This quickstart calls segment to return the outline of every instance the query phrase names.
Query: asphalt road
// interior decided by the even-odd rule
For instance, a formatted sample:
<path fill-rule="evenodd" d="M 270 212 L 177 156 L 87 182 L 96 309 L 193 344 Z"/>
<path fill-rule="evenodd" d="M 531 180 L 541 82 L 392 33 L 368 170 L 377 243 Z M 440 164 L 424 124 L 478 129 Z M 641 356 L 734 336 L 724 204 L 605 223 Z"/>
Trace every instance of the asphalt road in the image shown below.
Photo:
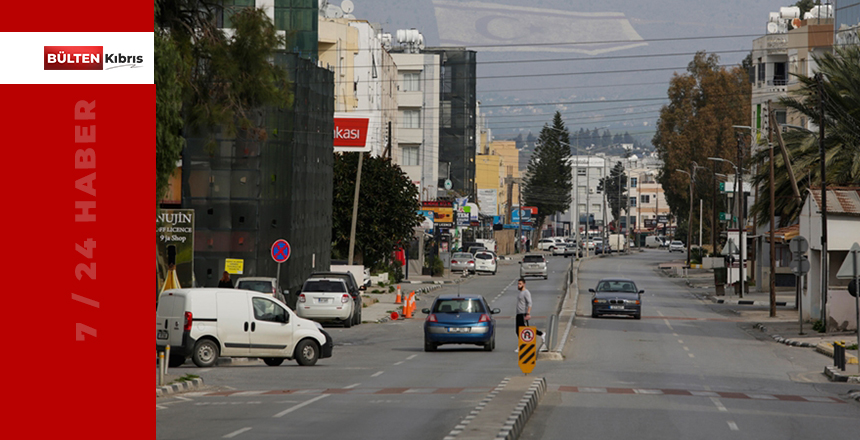
<path fill-rule="evenodd" d="M 673 259 L 663 250 L 647 250 L 642 253 L 585 261 L 580 268 L 578 313 L 564 352 L 565 362 L 539 364 L 534 372 L 547 378 L 548 392 L 521 434 L 520 439 L 592 438 L 613 439 L 780 439 L 855 438 L 860 430 L 860 405 L 844 397 L 851 385 L 829 383 L 822 375 L 824 361 L 820 355 L 808 350 L 756 339 L 727 307 L 700 300 L 690 293 L 682 280 L 663 277 L 657 273 L 656 262 Z M 627 317 L 591 318 L 588 288 L 593 287 L 601 277 L 631 277 L 644 290 L 642 320 Z"/>
<path fill-rule="evenodd" d="M 204 377 L 208 388 L 202 391 L 156 399 L 156 438 L 161 439 L 202 439 L 225 438 L 248 439 L 314 438 L 443 439 L 503 378 L 521 375 L 517 362 L 514 320 L 518 266 L 515 262 L 505 262 L 496 275 L 479 275 L 458 286 L 443 288 L 422 296 L 417 317 L 411 320 L 362 325 L 348 329 L 327 327 L 335 342 L 333 358 L 320 360 L 315 367 L 299 367 L 294 361 L 274 368 L 258 362 L 200 369 L 190 363 L 171 370 L 171 374 L 196 374 Z M 501 313 L 495 316 L 497 324 L 496 351 L 488 353 L 476 346 L 441 346 L 438 352 L 424 353 L 421 309 L 429 306 L 433 297 L 456 290 L 481 293 Z M 570 260 L 549 256 L 549 280 L 529 279 L 527 285 L 533 296 L 532 324 L 544 329 L 563 292 L 564 273 Z"/>

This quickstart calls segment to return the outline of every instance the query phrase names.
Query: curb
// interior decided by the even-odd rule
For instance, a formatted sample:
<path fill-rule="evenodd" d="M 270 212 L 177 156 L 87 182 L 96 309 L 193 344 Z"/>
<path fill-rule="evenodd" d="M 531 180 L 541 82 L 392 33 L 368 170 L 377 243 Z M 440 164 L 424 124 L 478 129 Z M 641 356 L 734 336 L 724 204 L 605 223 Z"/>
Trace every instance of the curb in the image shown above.
<path fill-rule="evenodd" d="M 442 288 L 444 286 L 440 284 L 436 284 L 430 286 L 413 290 L 416 294 L 415 299 L 416 301 L 420 300 L 417 294 L 425 293 Z M 369 323 L 374 322 L 379 324 L 391 321 L 390 315 L 389 315 L 374 321 L 366 321 Z"/>
<path fill-rule="evenodd" d="M 519 402 L 516 408 L 514 409 L 503 427 L 495 437 L 497 439 L 514 440 L 518 438 L 523 428 L 533 412 L 535 411 L 541 399 L 546 391 L 546 383 L 545 378 L 535 379 L 523 398 Z"/>
<path fill-rule="evenodd" d="M 834 355 L 834 350 L 832 344 L 825 341 L 815 345 L 815 350 L 822 354 L 832 358 Z M 857 365 L 857 360 L 855 356 L 851 354 L 846 353 L 846 365 Z"/>
<path fill-rule="evenodd" d="M 860 376 L 855 376 L 847 375 L 839 369 L 834 366 L 829 365 L 825 367 L 824 374 L 829 378 L 831 382 L 856 383 L 860 383 Z M 860 391 L 853 391 L 849 392 L 849 396 L 854 399 L 860 401 Z"/>
<path fill-rule="evenodd" d="M 443 438 L 443 440 L 455 440 L 457 436 L 465 430 L 468 424 L 472 422 L 491 401 L 506 387 L 510 380 L 510 378 L 506 378 L 497 386 L 480 402 L 476 408 L 457 425 L 454 428 L 448 435 Z"/>
<path fill-rule="evenodd" d="M 203 386 L 203 378 L 197 378 L 189 381 L 185 381 L 156 388 L 156 397 L 161 397 L 186 391 L 190 391 L 198 389 Z"/>
<path fill-rule="evenodd" d="M 816 347 L 817 344 L 793 340 L 792 339 L 784 338 L 779 335 L 770 335 L 776 342 L 791 346 L 804 347 Z M 758 329 L 763 332 L 767 332 L 767 327 L 760 323 L 758 323 L 753 326 L 753 328 Z"/>
<path fill-rule="evenodd" d="M 860 402 L 860 390 L 852 390 L 848 392 L 848 397 Z"/>

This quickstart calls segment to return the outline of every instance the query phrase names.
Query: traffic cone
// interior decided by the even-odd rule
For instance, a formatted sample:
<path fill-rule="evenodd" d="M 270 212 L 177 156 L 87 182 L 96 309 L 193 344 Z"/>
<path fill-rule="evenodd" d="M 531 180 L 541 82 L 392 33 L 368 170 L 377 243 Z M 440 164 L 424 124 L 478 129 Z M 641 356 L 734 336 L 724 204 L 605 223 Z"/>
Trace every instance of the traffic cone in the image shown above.
<path fill-rule="evenodd" d="M 407 320 L 412 318 L 412 310 L 410 306 L 409 305 L 409 298 L 407 297 L 406 301 L 404 301 L 403 312 L 404 312 L 404 316 Z"/>
<path fill-rule="evenodd" d="M 399 290 L 399 288 L 396 295 L 396 299 L 395 304 L 400 304 L 402 303 L 401 294 Z"/>

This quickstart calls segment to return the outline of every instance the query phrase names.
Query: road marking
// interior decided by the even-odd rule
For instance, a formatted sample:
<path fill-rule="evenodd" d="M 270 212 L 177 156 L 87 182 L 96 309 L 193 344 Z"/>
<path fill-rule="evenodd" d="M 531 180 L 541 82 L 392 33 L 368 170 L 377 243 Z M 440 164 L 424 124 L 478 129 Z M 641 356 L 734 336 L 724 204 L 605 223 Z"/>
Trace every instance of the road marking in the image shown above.
<path fill-rule="evenodd" d="M 279 418 L 283 416 L 299 409 L 303 407 L 311 404 L 326 397 L 331 396 L 328 394 L 323 394 L 321 395 L 287 409 L 273 416 L 275 418 Z"/>
<path fill-rule="evenodd" d="M 695 355 L 691 353 L 688 353 L 688 356 L 691 358 L 695 358 Z"/>
<path fill-rule="evenodd" d="M 684 340 L 679 339 L 678 342 L 681 344 L 685 343 L 682 341 Z"/>
<path fill-rule="evenodd" d="M 664 319 L 664 322 L 670 330 L 674 330 L 673 328 L 667 319 Z"/>
<path fill-rule="evenodd" d="M 223 436 L 222 438 L 232 438 L 237 436 L 252 429 L 251 427 L 247 427 L 243 428 Z"/>
<path fill-rule="evenodd" d="M 380 371 L 370 376 L 373 377 L 377 377 L 383 374 L 384 372 L 385 371 Z"/>
<path fill-rule="evenodd" d="M 682 348 L 686 351 L 689 351 L 689 348 L 685 346 Z"/>
<path fill-rule="evenodd" d="M 728 412 L 727 408 L 716 398 L 711 396 L 711 400 L 715 405 L 720 412 Z"/>
<path fill-rule="evenodd" d="M 167 407 L 159 405 L 156 405 L 156 409 L 159 410 L 168 409 Z"/>
<path fill-rule="evenodd" d="M 736 423 L 732 421 L 728 421 L 729 428 L 733 431 L 739 431 L 739 429 Z"/>
<path fill-rule="evenodd" d="M 663 316 L 665 316 L 662 312 L 658 310 L 657 312 L 659 316 L 660 314 L 661 318 Z"/>
<path fill-rule="evenodd" d="M 343 388 L 345 389 L 351 389 L 356 387 L 362 384 L 358 383 L 356 383 L 345 387 Z"/>
<path fill-rule="evenodd" d="M 211 370 L 211 368 L 205 368 L 203 369 L 197 370 L 198 373 L 203 373 L 207 372 Z"/>
<path fill-rule="evenodd" d="M 176 395 L 178 396 L 174 396 L 174 398 L 179 400 L 186 401 L 193 401 L 193 399 L 185 398 L 187 397 L 180 396 Z"/>
<path fill-rule="evenodd" d="M 408 357 L 407 360 L 411 360 L 417 357 L 419 355 L 412 355 Z"/>
<path fill-rule="evenodd" d="M 677 333 L 673 333 L 673 336 L 678 337 L 679 335 Z"/>
<path fill-rule="evenodd" d="M 397 366 L 402 364 L 406 361 L 400 361 L 395 363 L 392 365 Z"/>

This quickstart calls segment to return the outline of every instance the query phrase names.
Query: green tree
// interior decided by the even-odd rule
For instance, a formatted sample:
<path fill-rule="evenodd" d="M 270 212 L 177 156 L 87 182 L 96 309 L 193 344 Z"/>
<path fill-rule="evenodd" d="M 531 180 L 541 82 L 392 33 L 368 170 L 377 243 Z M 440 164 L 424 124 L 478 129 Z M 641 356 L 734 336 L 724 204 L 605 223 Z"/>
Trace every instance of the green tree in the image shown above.
<path fill-rule="evenodd" d="M 627 209 L 629 199 L 627 189 L 627 178 L 623 164 L 619 161 L 611 170 L 609 176 L 600 179 L 598 186 L 598 191 L 605 192 L 611 213 L 615 224 L 620 219 L 622 210 Z"/>
<path fill-rule="evenodd" d="M 693 161 L 710 168 L 714 165 L 706 159 L 710 157 L 719 157 L 727 159 L 737 164 L 737 137 L 732 125 L 747 125 L 750 112 L 750 98 L 751 90 L 746 71 L 740 66 L 729 68 L 719 66 L 718 55 L 698 52 L 688 66 L 687 73 L 673 75 L 668 90 L 669 104 L 662 107 L 652 143 L 664 163 L 656 179 L 662 184 L 667 202 L 675 216 L 686 223 L 689 211 L 689 178 L 686 174 L 675 172 L 676 168 L 690 171 Z M 706 219 L 713 218 L 711 205 L 713 179 L 700 171 L 695 183 L 695 198 L 703 198 Z M 729 164 L 718 164 L 717 172 L 734 173 Z M 748 158 L 749 145 L 745 145 L 744 157 Z M 710 222 L 705 222 L 706 230 L 710 234 Z"/>
<path fill-rule="evenodd" d="M 538 207 L 537 227 L 541 229 L 547 216 L 569 209 L 571 202 L 572 178 L 571 169 L 570 136 L 561 118 L 560 112 L 555 112 L 551 127 L 545 124 L 540 133 L 535 151 L 529 160 L 527 175 L 524 180 L 523 191 L 525 205 Z"/>
<path fill-rule="evenodd" d="M 418 190 L 405 173 L 388 159 L 366 155 L 363 160 L 355 243 L 355 261 L 366 266 L 380 268 L 387 265 L 393 251 L 399 247 L 408 245 L 413 233 L 413 228 L 421 224 L 423 217 L 417 214 L 420 207 Z M 358 154 L 336 154 L 334 164 L 334 182 L 332 230 L 332 247 L 335 254 L 344 257 L 348 255 Z"/>
<path fill-rule="evenodd" d="M 180 82 L 184 68 L 179 52 L 170 34 L 156 26 L 155 31 L 154 52 L 155 56 L 154 77 L 156 87 L 156 205 L 162 199 L 168 186 L 168 180 L 175 169 L 176 164 L 185 145 L 185 141 L 181 134 L 183 123 L 181 114 L 182 100 L 182 83 Z M 157 2 L 155 15 L 158 16 Z"/>
<path fill-rule="evenodd" d="M 835 53 L 827 52 L 814 58 L 823 77 L 824 127 L 826 181 L 828 186 L 860 186 L 860 108 L 860 49 L 856 46 L 836 47 Z M 818 129 L 812 131 L 791 129 L 783 134 L 790 157 L 790 163 L 796 177 L 801 196 L 805 196 L 807 188 L 820 187 L 821 178 Z M 775 190 L 776 203 L 774 209 L 782 227 L 796 222 L 803 206 L 794 197 L 786 166 L 781 154 L 776 153 L 774 162 Z M 780 100 L 785 106 L 799 113 L 811 123 L 820 126 L 821 122 L 821 97 L 818 80 L 814 77 L 796 75 L 803 86 L 787 98 Z M 769 184 L 769 151 L 763 148 L 753 159 L 759 166 L 753 181 L 754 185 L 761 187 Z M 759 191 L 759 196 L 751 211 L 758 218 L 760 226 L 768 223 L 770 206 L 769 191 Z"/>

